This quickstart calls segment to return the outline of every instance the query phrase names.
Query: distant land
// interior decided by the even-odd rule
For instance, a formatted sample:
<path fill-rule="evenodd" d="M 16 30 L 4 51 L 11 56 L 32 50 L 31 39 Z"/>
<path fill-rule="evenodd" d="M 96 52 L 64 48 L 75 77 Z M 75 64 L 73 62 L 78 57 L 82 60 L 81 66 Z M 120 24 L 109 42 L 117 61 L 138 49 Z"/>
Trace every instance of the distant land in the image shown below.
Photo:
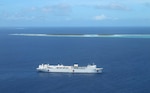
<path fill-rule="evenodd" d="M 150 34 L 25 34 L 21 33 L 23 34 L 9 34 L 9 35 L 24 36 L 41 36 L 45 37 L 43 36 L 50 37 L 89 37 L 100 38 L 105 37 L 105 38 L 109 37 L 116 38 L 150 38 Z"/>

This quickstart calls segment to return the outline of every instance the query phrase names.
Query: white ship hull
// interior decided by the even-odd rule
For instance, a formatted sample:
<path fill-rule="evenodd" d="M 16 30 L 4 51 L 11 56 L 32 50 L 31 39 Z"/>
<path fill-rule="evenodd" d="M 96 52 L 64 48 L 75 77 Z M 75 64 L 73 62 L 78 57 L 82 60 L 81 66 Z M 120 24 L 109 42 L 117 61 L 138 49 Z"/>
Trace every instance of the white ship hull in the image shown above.
<path fill-rule="evenodd" d="M 74 64 L 74 66 L 70 66 L 58 65 L 60 64 L 56 65 L 42 64 L 43 65 L 39 65 L 39 68 L 38 66 L 37 71 L 42 72 L 46 72 L 61 73 L 102 73 L 102 69 L 104 68 L 96 68 L 96 65 L 88 65 L 84 67 L 79 67 L 78 64 Z"/>

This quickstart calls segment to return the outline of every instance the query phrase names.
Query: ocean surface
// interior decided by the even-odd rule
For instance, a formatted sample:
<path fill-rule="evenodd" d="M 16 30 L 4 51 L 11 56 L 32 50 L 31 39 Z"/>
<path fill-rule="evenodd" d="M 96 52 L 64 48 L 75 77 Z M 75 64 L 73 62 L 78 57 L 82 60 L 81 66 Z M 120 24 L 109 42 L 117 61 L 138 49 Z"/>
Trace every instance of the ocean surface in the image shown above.
<path fill-rule="evenodd" d="M 91 38 L 89 37 L 59 37 L 33 36 L 29 36 L 9 35 L 12 34 L 49 34 L 122 34 L 120 35 L 126 34 L 130 35 L 131 34 L 150 34 L 150 27 L 94 27 L 88 27 L 72 28 L 74 27 L 67 28 L 63 27 L 59 28 L 37 28 L 31 27 L 27 28 L 17 28 L 0 28 L 0 93 L 150 93 L 150 38 L 144 38 L 136 37 L 132 38 L 132 35 L 127 38 L 107 37 L 96 38 L 96 37 Z M 95 63 L 99 67 L 103 67 L 104 69 L 102 74 L 78 74 L 56 73 L 37 73 L 36 69 L 40 63 L 45 63 L 56 64 L 61 63 L 65 65 L 72 65 L 77 62 L 80 66 L 84 66 L 91 63 Z"/>

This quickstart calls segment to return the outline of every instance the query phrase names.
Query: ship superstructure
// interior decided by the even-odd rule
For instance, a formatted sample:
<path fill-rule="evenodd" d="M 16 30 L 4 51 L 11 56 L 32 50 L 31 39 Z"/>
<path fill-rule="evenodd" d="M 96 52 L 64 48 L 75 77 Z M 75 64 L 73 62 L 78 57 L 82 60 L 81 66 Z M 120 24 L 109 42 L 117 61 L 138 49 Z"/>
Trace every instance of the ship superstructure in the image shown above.
<path fill-rule="evenodd" d="M 103 68 L 96 68 L 98 67 L 94 64 L 92 64 L 85 66 L 78 66 L 78 64 L 74 64 L 73 66 L 66 66 L 61 64 L 55 65 L 46 64 L 42 64 L 38 66 L 40 67 L 37 68 L 37 71 L 44 72 L 52 72 L 67 73 L 101 73 Z"/>

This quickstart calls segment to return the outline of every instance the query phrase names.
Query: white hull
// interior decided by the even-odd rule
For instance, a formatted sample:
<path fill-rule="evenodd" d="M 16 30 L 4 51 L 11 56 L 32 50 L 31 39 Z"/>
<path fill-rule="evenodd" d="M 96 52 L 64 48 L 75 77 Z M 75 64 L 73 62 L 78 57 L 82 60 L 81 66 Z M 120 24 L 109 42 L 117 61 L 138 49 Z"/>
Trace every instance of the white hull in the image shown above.
<path fill-rule="evenodd" d="M 88 65 L 85 67 L 78 67 L 78 64 L 74 64 L 74 66 L 70 66 L 58 65 L 60 64 L 56 65 L 42 64 L 43 65 L 39 65 L 39 68 L 38 66 L 37 71 L 41 72 L 45 72 L 60 73 L 102 73 L 102 69 L 104 68 L 96 68 L 96 65 Z"/>

